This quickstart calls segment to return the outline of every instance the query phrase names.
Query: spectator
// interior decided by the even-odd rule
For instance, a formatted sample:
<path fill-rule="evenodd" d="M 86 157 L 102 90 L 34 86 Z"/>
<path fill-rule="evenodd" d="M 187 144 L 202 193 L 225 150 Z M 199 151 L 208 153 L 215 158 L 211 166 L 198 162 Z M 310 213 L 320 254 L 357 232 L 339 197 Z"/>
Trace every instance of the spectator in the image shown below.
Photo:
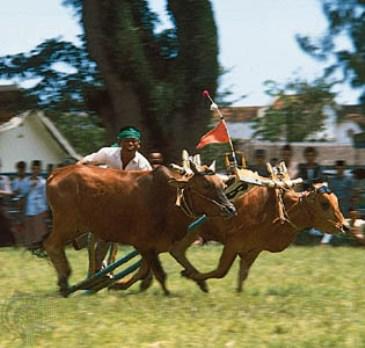
<path fill-rule="evenodd" d="M 292 161 L 293 154 L 293 150 L 290 144 L 286 144 L 281 148 L 280 152 L 281 160 L 283 160 L 287 168 L 288 173 L 290 178 L 295 178 L 297 175 L 297 168 L 298 164 L 296 162 Z"/>
<path fill-rule="evenodd" d="M 337 196 L 341 211 L 345 217 L 349 217 L 349 211 L 351 200 L 352 189 L 353 183 L 351 178 L 345 174 L 346 163 L 345 160 L 336 160 L 335 163 L 336 173 L 333 177 L 329 177 L 328 182 L 329 187 L 336 196 Z M 332 236 L 329 234 L 325 233 L 321 241 L 321 244 L 326 244 L 330 243 Z"/>
<path fill-rule="evenodd" d="M 365 245 L 365 220 L 361 219 L 361 217 L 358 211 L 354 209 L 350 208 L 349 211 L 349 219 L 346 219 L 349 227 L 351 235 L 357 240 L 360 244 Z"/>
<path fill-rule="evenodd" d="M 257 149 L 255 150 L 254 159 L 254 164 L 248 167 L 253 171 L 255 171 L 261 176 L 269 177 L 269 173 L 267 169 L 266 160 L 266 151 L 263 149 Z"/>
<path fill-rule="evenodd" d="M 26 164 L 23 160 L 16 163 L 16 175 L 12 182 L 12 187 L 15 197 L 13 198 L 14 202 L 14 211 L 17 212 L 13 214 L 14 220 L 14 229 L 15 237 L 17 245 L 25 245 L 25 234 L 24 213 L 26 197 L 28 191 L 29 183 L 26 176 Z"/>
<path fill-rule="evenodd" d="M 53 171 L 54 169 L 54 164 L 50 163 L 47 165 L 46 175 L 47 179 Z"/>
<path fill-rule="evenodd" d="M 354 180 L 353 187 L 353 199 L 352 197 L 353 202 L 352 203 L 355 210 L 358 211 L 362 218 L 363 219 L 365 219 L 365 168 L 358 168 L 353 171 Z"/>
<path fill-rule="evenodd" d="M 32 163 L 31 172 L 32 170 L 31 176 L 27 178 L 28 185 L 27 188 L 25 208 L 25 244 L 28 248 L 33 249 L 38 247 L 43 238 L 48 232 L 45 219 L 48 217 L 48 209 L 46 201 L 46 180 L 40 175 L 41 171 L 41 161 L 35 159 Z"/>
<path fill-rule="evenodd" d="M 11 196 L 12 192 L 9 178 L 4 175 L 0 175 L 0 246 L 12 246 L 15 242 L 12 229 L 11 223 L 9 218 L 7 215 L 5 202 L 6 198 Z M 1 171 L 1 159 L 0 161 L 0 173 Z"/>
<path fill-rule="evenodd" d="M 153 168 L 155 168 L 163 164 L 164 161 L 162 153 L 156 151 L 149 153 L 148 159 L 151 164 Z"/>
<path fill-rule="evenodd" d="M 308 189 L 313 181 L 322 178 L 322 170 L 320 166 L 316 161 L 318 155 L 317 150 L 313 147 L 306 147 L 303 152 L 303 155 L 306 161 L 305 163 L 301 163 L 298 165 L 298 169 L 297 173 L 298 177 L 303 178 L 303 188 L 304 190 Z"/>

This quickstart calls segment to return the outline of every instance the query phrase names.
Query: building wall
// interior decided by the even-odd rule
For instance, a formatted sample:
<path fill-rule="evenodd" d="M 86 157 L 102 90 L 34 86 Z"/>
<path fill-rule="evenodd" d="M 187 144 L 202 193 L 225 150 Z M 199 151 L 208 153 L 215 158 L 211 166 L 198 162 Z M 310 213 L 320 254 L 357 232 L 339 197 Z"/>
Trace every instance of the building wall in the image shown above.
<path fill-rule="evenodd" d="M 21 160 L 26 161 L 29 167 L 31 160 L 42 160 L 43 164 L 43 170 L 49 163 L 56 164 L 61 163 L 67 156 L 66 152 L 60 146 L 47 130 L 39 119 L 35 113 L 27 116 L 21 126 L 14 128 L 8 130 L 0 133 L 0 156 L 2 163 L 2 172 L 13 172 L 16 162 Z"/>

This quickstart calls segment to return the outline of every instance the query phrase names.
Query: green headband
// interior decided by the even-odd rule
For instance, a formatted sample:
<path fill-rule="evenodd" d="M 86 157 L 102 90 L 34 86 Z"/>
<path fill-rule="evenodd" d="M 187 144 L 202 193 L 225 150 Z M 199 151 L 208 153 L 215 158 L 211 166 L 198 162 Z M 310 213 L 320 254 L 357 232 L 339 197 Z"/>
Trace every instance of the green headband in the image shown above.
<path fill-rule="evenodd" d="M 119 140 L 128 139 L 133 139 L 140 140 L 141 138 L 141 134 L 139 130 L 131 127 L 132 128 L 128 128 L 121 130 L 117 136 L 118 141 Z"/>

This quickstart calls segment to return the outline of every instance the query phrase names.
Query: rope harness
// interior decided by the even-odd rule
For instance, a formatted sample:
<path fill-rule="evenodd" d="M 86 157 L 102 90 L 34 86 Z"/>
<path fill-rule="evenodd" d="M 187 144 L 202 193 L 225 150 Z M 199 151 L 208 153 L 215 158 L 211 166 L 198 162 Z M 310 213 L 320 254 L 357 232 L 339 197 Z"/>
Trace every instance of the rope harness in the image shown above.
<path fill-rule="evenodd" d="M 194 214 L 191 194 L 193 193 L 210 203 L 214 206 L 218 208 L 220 210 L 224 209 L 225 206 L 215 200 L 210 198 L 196 190 L 191 188 L 179 188 L 177 189 L 177 193 L 176 206 L 178 206 L 184 213 L 184 214 L 191 218 L 196 218 L 202 214 L 203 213 L 195 213 Z M 186 197 L 185 191 L 190 191 L 190 197 Z M 217 214 L 219 215 L 209 216 L 207 217 L 217 217 L 221 215 Z"/>

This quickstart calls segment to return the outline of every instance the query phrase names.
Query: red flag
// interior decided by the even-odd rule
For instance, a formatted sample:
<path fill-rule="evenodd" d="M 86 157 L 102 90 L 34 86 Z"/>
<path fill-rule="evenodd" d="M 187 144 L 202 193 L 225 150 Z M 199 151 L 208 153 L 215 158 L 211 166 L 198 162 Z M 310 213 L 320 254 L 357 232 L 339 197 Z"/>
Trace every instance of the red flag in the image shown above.
<path fill-rule="evenodd" d="M 228 143 L 229 141 L 229 137 L 227 128 L 226 124 L 224 120 L 221 120 L 215 128 L 209 131 L 209 132 L 202 136 L 197 146 L 196 145 L 197 150 L 202 148 L 208 144 L 213 143 Z"/>

